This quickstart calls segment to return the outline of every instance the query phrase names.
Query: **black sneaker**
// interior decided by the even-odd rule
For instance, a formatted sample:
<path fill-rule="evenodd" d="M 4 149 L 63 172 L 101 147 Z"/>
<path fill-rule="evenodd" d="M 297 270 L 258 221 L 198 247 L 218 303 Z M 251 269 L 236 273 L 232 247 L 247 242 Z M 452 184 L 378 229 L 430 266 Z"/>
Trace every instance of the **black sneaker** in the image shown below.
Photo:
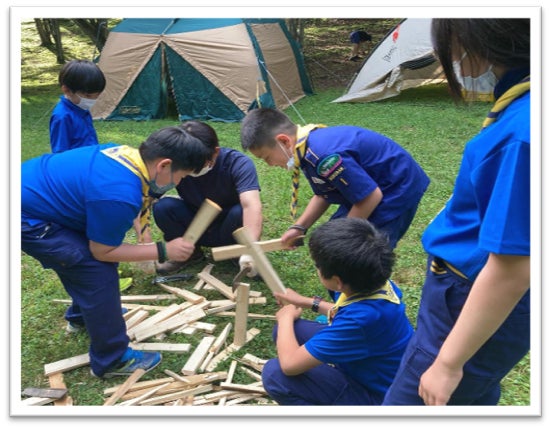
<path fill-rule="evenodd" d="M 352 56 L 354 57 L 350 57 L 349 60 L 350 61 L 352 61 L 357 62 L 361 60 L 361 57 L 359 56 Z"/>
<path fill-rule="evenodd" d="M 97 376 L 91 369 L 90 371 L 93 376 L 100 378 L 111 378 L 117 376 L 129 376 L 138 369 L 143 369 L 147 372 L 153 369 L 161 362 L 162 358 L 161 354 L 158 352 L 146 352 L 133 350 L 129 347 L 119 362 L 107 370 L 102 376 Z"/>

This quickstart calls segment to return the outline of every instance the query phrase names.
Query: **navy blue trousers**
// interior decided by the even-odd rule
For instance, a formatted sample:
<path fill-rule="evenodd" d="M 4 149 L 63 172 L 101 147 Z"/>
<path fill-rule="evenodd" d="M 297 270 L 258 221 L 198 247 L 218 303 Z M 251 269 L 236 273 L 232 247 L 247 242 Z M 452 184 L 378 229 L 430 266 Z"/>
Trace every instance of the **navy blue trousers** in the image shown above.
<path fill-rule="evenodd" d="M 164 234 L 165 241 L 169 241 L 175 238 L 183 236 L 185 232 L 195 216 L 197 211 L 194 207 L 190 207 L 182 198 L 165 197 L 158 200 L 153 207 L 153 213 L 156 224 Z M 199 239 L 195 245 L 199 246 L 214 247 L 235 244 L 236 242 L 232 234 L 235 230 L 243 226 L 242 221 L 243 216 L 241 204 L 237 204 L 228 210 L 224 210 L 217 216 L 209 227 Z"/>
<path fill-rule="evenodd" d="M 335 367 L 327 364 L 322 364 L 296 376 L 287 376 L 282 371 L 278 359 L 271 359 L 263 366 L 262 379 L 264 388 L 271 398 L 281 405 L 379 405 L 383 398 L 376 395 Z M 313 321 L 298 319 L 294 325 L 295 333 L 298 343 L 302 345 L 317 332 L 327 326 Z M 276 341 L 277 331 L 277 325 L 274 331 L 274 341 Z"/>
<path fill-rule="evenodd" d="M 98 261 L 92 255 L 89 249 L 89 241 L 84 233 L 69 229 L 53 223 L 39 225 L 32 227 L 22 223 L 21 242 L 23 251 L 39 261 L 45 269 L 54 269 L 66 291 L 72 299 L 72 304 L 65 313 L 65 318 L 69 321 L 85 325 L 90 338 L 89 354 L 91 367 L 95 374 L 100 376 L 126 352 L 130 340 L 126 333 L 126 325 L 122 315 L 119 285 L 118 264 Z"/>
<path fill-rule="evenodd" d="M 426 277 L 419 309 L 416 330 L 408 345 L 393 383 L 385 396 L 383 405 L 425 405 L 418 393 L 419 381 L 421 376 L 433 362 L 447 336 L 454 325 L 473 284 L 448 270 L 441 274 L 435 274 L 430 269 L 433 258 L 429 256 Z M 498 330 L 465 365 L 463 378 L 451 397 L 447 405 L 497 405 L 501 394 L 500 382 L 530 349 L 530 292 L 528 291 L 514 309 L 510 315 Z M 496 293 L 499 293 L 499 285 L 496 285 Z"/>

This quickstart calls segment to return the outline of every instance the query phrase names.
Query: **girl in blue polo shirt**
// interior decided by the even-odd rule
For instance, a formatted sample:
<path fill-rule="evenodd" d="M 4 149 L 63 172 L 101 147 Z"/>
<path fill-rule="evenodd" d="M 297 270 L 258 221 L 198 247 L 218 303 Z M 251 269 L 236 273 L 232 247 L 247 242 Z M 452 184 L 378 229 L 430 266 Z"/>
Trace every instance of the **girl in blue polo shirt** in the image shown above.
<path fill-rule="evenodd" d="M 436 52 L 446 74 L 452 95 L 459 100 L 463 93 L 494 85 L 495 104 L 482 124 L 482 130 L 466 145 L 452 197 L 424 232 L 422 243 L 429 256 L 426 277 L 417 320 L 416 333 L 409 344 L 394 382 L 384 401 L 384 405 L 496 405 L 500 397 L 500 382 L 530 349 L 530 19 L 433 19 L 432 34 Z"/>

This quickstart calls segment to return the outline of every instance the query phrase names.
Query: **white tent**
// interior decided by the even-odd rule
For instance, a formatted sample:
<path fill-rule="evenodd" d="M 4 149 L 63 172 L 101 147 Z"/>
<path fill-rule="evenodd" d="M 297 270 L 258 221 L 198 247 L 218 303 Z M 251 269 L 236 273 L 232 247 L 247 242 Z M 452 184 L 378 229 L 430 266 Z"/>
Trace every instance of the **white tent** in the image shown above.
<path fill-rule="evenodd" d="M 398 95 L 403 90 L 428 84 L 442 83 L 446 81 L 441 67 L 434 55 L 430 36 L 431 18 L 410 18 L 402 21 L 377 45 L 363 63 L 362 67 L 349 86 L 347 93 L 332 102 L 366 102 L 384 99 Z"/>

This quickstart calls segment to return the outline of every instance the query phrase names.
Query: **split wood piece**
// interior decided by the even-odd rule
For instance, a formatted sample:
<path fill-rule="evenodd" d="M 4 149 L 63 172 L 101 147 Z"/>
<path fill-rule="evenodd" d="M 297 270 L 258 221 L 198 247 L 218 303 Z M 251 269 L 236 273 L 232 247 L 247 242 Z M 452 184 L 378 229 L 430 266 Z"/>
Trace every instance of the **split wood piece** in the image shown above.
<path fill-rule="evenodd" d="M 203 280 L 208 284 L 215 288 L 217 290 L 223 295 L 230 300 L 234 301 L 234 294 L 232 288 L 227 285 L 212 275 L 208 273 L 198 272 L 198 277 Z"/>
<path fill-rule="evenodd" d="M 210 371 L 214 370 L 219 363 L 230 357 L 231 354 L 239 350 L 241 347 L 234 344 L 231 344 L 213 358 L 205 370 Z M 256 328 L 252 328 L 247 331 L 247 335 L 246 342 L 250 342 L 254 337 L 260 333 L 260 330 Z"/>
<path fill-rule="evenodd" d="M 149 390 L 140 396 L 136 397 L 136 398 L 121 402 L 115 405 L 122 406 L 129 406 L 138 404 L 142 401 L 149 398 L 159 391 L 171 384 L 169 382 L 160 385 L 156 387 Z"/>
<path fill-rule="evenodd" d="M 255 356 L 249 353 L 246 353 L 243 357 L 238 360 L 242 363 L 242 364 L 247 365 L 260 372 L 262 372 L 263 367 L 267 361 L 266 359 L 262 359 Z"/>
<path fill-rule="evenodd" d="M 88 365 L 90 363 L 90 359 L 88 353 L 83 354 L 68 358 L 44 365 L 44 373 L 46 377 L 59 372 L 63 372 L 71 370 Z"/>
<path fill-rule="evenodd" d="M 262 396 L 262 394 L 257 394 L 253 393 L 251 394 L 241 395 L 236 398 L 226 402 L 226 406 L 231 406 L 239 404 L 254 399 L 263 397 Z"/>
<path fill-rule="evenodd" d="M 63 373 L 59 372 L 49 376 L 49 381 L 50 387 L 54 388 L 67 389 L 64 380 Z M 73 406 L 73 401 L 72 397 L 67 394 L 65 396 L 59 399 L 54 401 L 54 406 Z"/>
<path fill-rule="evenodd" d="M 250 254 L 254 261 L 255 268 L 262 277 L 266 284 L 273 293 L 279 292 L 280 293 L 285 293 L 286 289 L 266 256 L 260 247 L 252 238 L 250 231 L 244 226 L 234 231 L 233 235 L 238 243 L 247 246 L 247 253 Z"/>
<path fill-rule="evenodd" d="M 231 304 L 226 304 L 226 305 L 213 308 L 208 308 L 210 309 L 205 310 L 208 315 L 211 315 L 230 310 L 234 309 L 236 307 L 236 303 L 234 302 Z"/>
<path fill-rule="evenodd" d="M 161 311 L 153 315 L 147 319 L 142 322 L 138 325 L 127 331 L 127 335 L 134 340 L 136 331 L 144 330 L 164 321 L 170 318 L 188 308 L 191 307 L 191 304 L 186 302 L 181 304 L 172 304 Z"/>
<path fill-rule="evenodd" d="M 220 261 L 239 257 L 244 254 L 248 254 L 248 246 L 241 244 L 234 244 L 236 245 L 231 245 L 215 247 L 211 249 L 212 256 L 214 261 Z M 274 239 L 262 241 L 258 241 L 254 242 L 265 252 L 283 250 L 287 248 L 284 246 L 280 238 Z"/>
<path fill-rule="evenodd" d="M 266 297 L 252 297 L 254 291 L 249 290 L 249 305 L 262 305 L 267 303 L 267 301 Z M 225 299 L 227 300 L 216 300 L 210 301 L 211 307 L 212 308 L 224 306 L 233 303 L 233 301 L 231 300 Z"/>
<path fill-rule="evenodd" d="M 195 374 L 197 370 L 208 353 L 209 349 L 212 345 L 216 338 L 213 336 L 207 336 L 202 339 L 198 345 L 195 350 L 189 358 L 184 366 L 181 371 L 183 375 L 191 375 Z"/>
<path fill-rule="evenodd" d="M 228 371 L 228 376 L 224 382 L 231 383 L 237 367 L 237 361 L 233 360 L 230 364 L 230 367 Z M 220 406 L 224 406 L 226 402 L 227 397 L 225 396 L 221 398 L 218 404 Z"/>
<path fill-rule="evenodd" d="M 193 219 L 183 236 L 183 239 L 192 243 L 195 244 L 212 222 L 222 210 L 219 205 L 209 199 L 205 199 Z"/>
<path fill-rule="evenodd" d="M 182 333 L 186 334 L 188 329 L 193 329 L 193 331 L 201 330 L 210 334 L 212 334 L 216 328 L 216 325 L 212 323 L 209 323 L 197 321 L 187 325 L 184 325 L 181 327 L 170 332 L 173 333 Z M 208 310 L 204 310 L 206 311 L 208 315 Z"/>
<path fill-rule="evenodd" d="M 172 330 L 181 326 L 198 320 L 206 316 L 205 311 L 201 308 L 196 308 L 192 307 L 171 318 L 158 324 L 156 324 L 143 330 L 137 331 L 135 334 L 135 338 L 138 343 L 146 339 L 165 332 Z"/>
<path fill-rule="evenodd" d="M 167 369 L 164 370 L 165 374 L 166 374 L 173 378 L 177 381 L 183 382 L 187 384 L 189 384 L 186 378 L 174 372 Z"/>
<path fill-rule="evenodd" d="M 130 388 L 133 385 L 146 373 L 146 370 L 142 368 L 138 368 L 131 374 L 123 384 L 119 387 L 115 393 L 104 402 L 103 406 L 110 406 L 115 404 Z"/>
<path fill-rule="evenodd" d="M 224 327 L 210 348 L 209 351 L 215 354 L 218 353 L 224 344 L 230 332 L 232 327 L 232 323 L 230 322 Z"/>
<path fill-rule="evenodd" d="M 261 381 L 262 379 L 262 378 L 261 374 L 257 373 L 257 372 L 250 369 L 242 366 L 241 369 L 248 375 L 257 381 Z"/>
<path fill-rule="evenodd" d="M 220 387 L 221 387 L 228 390 L 234 390 L 242 392 L 253 393 L 266 394 L 266 392 L 262 386 L 251 385 L 237 384 L 224 382 L 220 382 Z"/>
<path fill-rule="evenodd" d="M 193 396 L 197 394 L 208 392 L 213 390 L 213 384 L 208 384 L 206 385 L 201 385 L 197 387 L 186 390 L 176 392 L 165 395 L 157 396 L 143 401 L 139 404 L 143 406 L 157 405 L 162 404 L 176 400 L 181 398 L 185 398 L 189 396 Z"/>
<path fill-rule="evenodd" d="M 137 295 L 121 296 L 121 303 L 132 303 L 146 301 L 174 300 L 178 298 L 178 297 L 172 294 L 160 294 L 156 295 Z"/>
<path fill-rule="evenodd" d="M 207 299 L 203 296 L 198 295 L 190 291 L 181 288 L 175 287 L 170 286 L 162 283 L 156 283 L 168 292 L 170 292 L 179 297 L 193 304 L 197 304 L 201 302 Z"/>
<path fill-rule="evenodd" d="M 134 306 L 133 308 L 129 309 L 127 308 L 128 311 L 122 315 L 126 323 L 131 318 L 137 313 L 142 310 L 144 310 L 142 307 L 141 303 L 140 305 Z"/>
<path fill-rule="evenodd" d="M 144 304 L 126 303 L 125 302 L 124 307 L 130 310 L 137 308 L 148 311 L 153 311 L 158 312 L 163 310 L 167 308 L 167 306 L 146 305 Z"/>
<path fill-rule="evenodd" d="M 205 288 L 206 283 L 205 282 L 203 279 L 199 278 L 198 282 L 197 282 L 193 288 L 193 289 L 198 291 L 204 288 Z M 215 264 L 207 264 L 203 269 L 201 272 L 203 273 L 210 274 L 214 265 Z"/>
<path fill-rule="evenodd" d="M 236 292 L 236 310 L 234 336 L 233 343 L 238 346 L 242 346 L 246 343 L 247 326 L 248 304 L 249 298 L 249 284 L 243 283 L 239 283 Z"/>
<path fill-rule="evenodd" d="M 132 317 L 128 318 L 126 321 L 127 332 L 134 327 L 139 324 L 150 316 L 149 312 L 145 310 L 139 310 L 139 311 L 135 313 Z"/>
<path fill-rule="evenodd" d="M 248 317 L 252 319 L 261 319 L 276 320 L 276 316 L 274 315 L 268 315 L 262 314 L 250 313 L 249 312 Z M 217 316 L 222 316 L 235 318 L 236 314 L 235 312 L 224 311 L 222 312 L 216 313 Z"/>
<path fill-rule="evenodd" d="M 177 353 L 188 353 L 191 348 L 191 344 L 187 343 L 180 343 L 176 344 L 170 343 L 132 343 L 128 346 L 135 350 L 148 351 L 168 352 Z"/>
<path fill-rule="evenodd" d="M 32 406 L 39 406 L 46 405 L 55 401 L 54 400 L 53 398 L 29 397 L 21 401 L 22 406 L 23 405 Z"/>
<path fill-rule="evenodd" d="M 162 384 L 169 383 L 169 385 L 163 391 L 158 393 L 164 394 L 185 388 L 193 387 L 198 385 L 211 383 L 220 380 L 225 380 L 227 377 L 227 371 L 218 371 L 209 373 L 181 377 L 186 380 L 182 382 L 176 381 L 171 377 L 164 377 L 162 378 L 138 382 L 132 386 L 122 399 L 126 400 L 134 398 L 141 395 L 146 391 Z M 107 396 L 113 394 L 120 386 L 114 386 L 104 389 L 103 395 Z"/>

